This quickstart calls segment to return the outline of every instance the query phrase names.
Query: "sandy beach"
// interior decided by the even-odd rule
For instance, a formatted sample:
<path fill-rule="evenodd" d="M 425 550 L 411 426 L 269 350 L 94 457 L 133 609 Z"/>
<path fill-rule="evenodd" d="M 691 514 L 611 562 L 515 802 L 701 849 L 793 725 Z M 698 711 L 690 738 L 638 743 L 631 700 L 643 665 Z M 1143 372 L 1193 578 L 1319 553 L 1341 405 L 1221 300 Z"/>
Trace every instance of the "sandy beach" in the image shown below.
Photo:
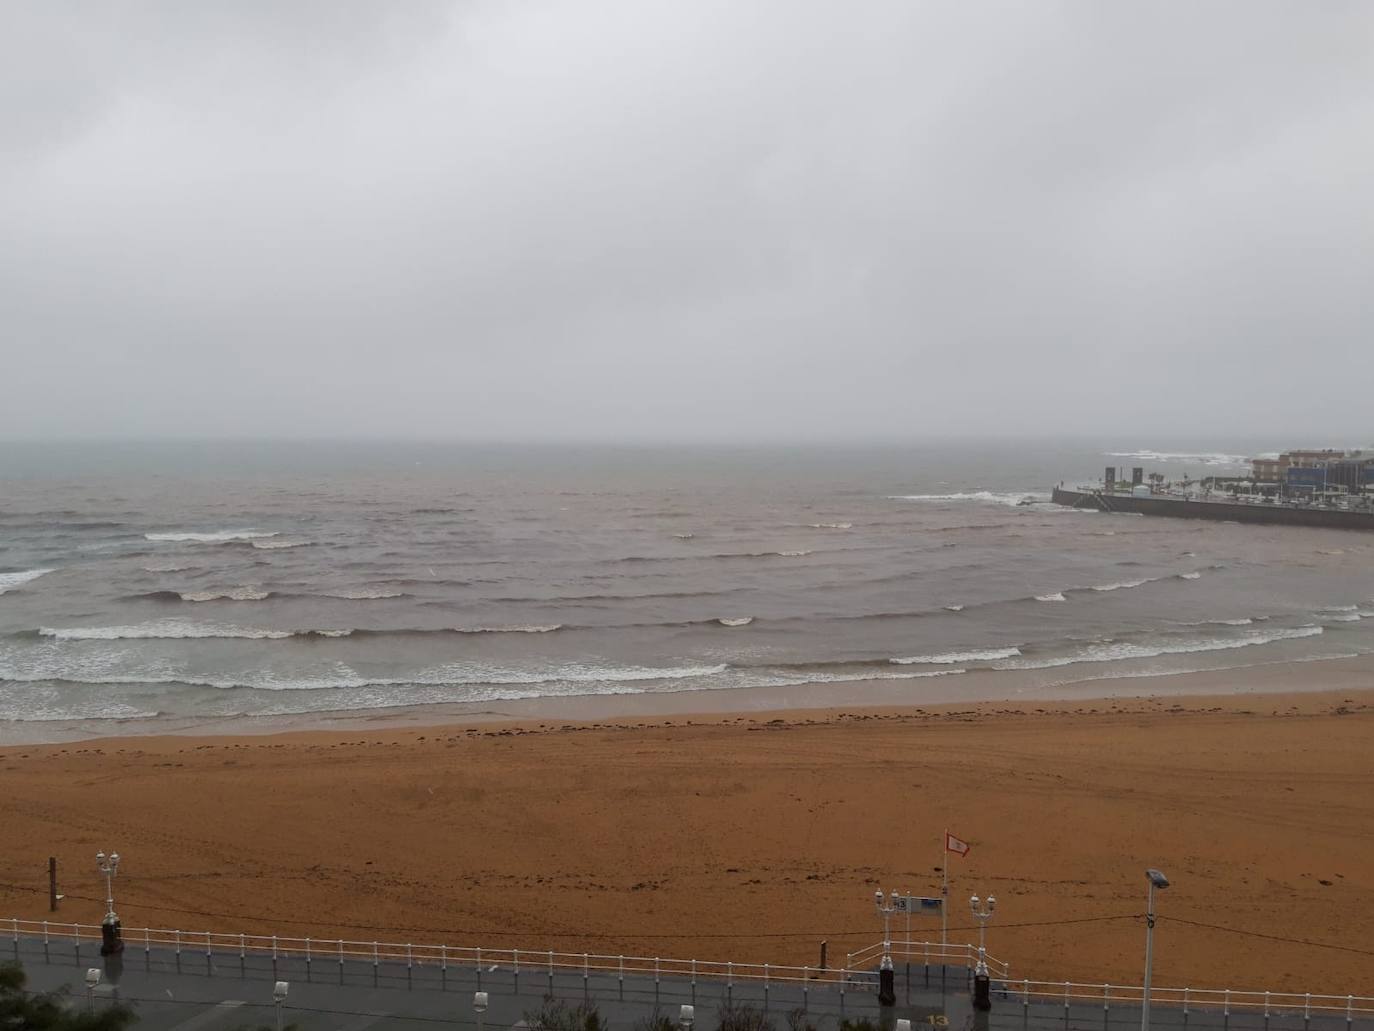
<path fill-rule="evenodd" d="M 102 912 L 91 856 L 100 848 L 124 854 L 116 895 L 126 925 L 200 928 L 814 964 L 823 938 L 833 958 L 881 937 L 870 899 L 875 888 L 938 893 L 941 831 L 947 826 L 974 845 L 968 858 L 951 860 L 951 937 L 972 939 L 965 901 L 973 891 L 1000 899 L 988 946 L 1020 976 L 1138 984 L 1143 940 L 1144 866 L 1160 865 L 1175 882 L 1160 901 L 1157 984 L 1371 993 L 1369 927 L 1374 925 L 1374 796 L 1369 795 L 1374 694 L 1354 687 L 1302 693 L 1233 693 L 1256 684 L 1271 688 L 1293 669 L 1193 675 L 1117 684 L 1138 697 L 743 713 L 532 719 L 521 722 L 367 727 L 251 736 L 167 736 L 0 749 L 0 916 L 46 918 L 46 857 L 59 857 L 65 919 L 97 922 Z M 1344 686 L 1370 681 L 1358 671 L 1330 663 L 1306 665 Z M 914 933 L 938 938 L 938 920 L 923 919 Z"/>

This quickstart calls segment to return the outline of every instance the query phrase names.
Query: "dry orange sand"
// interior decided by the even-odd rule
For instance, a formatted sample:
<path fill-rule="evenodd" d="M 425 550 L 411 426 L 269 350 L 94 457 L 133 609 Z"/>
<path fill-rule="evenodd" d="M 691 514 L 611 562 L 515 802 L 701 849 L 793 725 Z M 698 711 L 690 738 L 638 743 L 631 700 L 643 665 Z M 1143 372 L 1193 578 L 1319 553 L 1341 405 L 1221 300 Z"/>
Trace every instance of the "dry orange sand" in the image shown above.
<path fill-rule="evenodd" d="M 206 739 L 172 737 L 0 749 L 0 916 L 46 918 L 46 857 L 58 856 L 64 892 L 61 918 L 96 923 L 103 912 L 92 856 L 99 848 L 124 854 L 115 896 L 126 926 L 153 926 L 704 958 L 815 964 L 820 939 L 829 938 L 831 960 L 881 937 L 871 901 L 875 887 L 938 894 L 941 831 L 947 826 L 974 845 L 967 859 L 952 858 L 951 937 L 973 939 L 965 901 L 972 891 L 999 897 L 988 950 L 1011 963 L 1014 976 L 1140 983 L 1146 865 L 1161 866 L 1175 882 L 1161 897 L 1156 943 L 1156 984 L 1374 993 L 1374 695 L 1344 693 L 1114 701 L 716 717 L 589 724 L 460 727 Z M 1197 927 L 1180 919 L 1346 947 L 1345 951 Z M 917 933 L 938 938 L 938 920 L 922 918 Z"/>

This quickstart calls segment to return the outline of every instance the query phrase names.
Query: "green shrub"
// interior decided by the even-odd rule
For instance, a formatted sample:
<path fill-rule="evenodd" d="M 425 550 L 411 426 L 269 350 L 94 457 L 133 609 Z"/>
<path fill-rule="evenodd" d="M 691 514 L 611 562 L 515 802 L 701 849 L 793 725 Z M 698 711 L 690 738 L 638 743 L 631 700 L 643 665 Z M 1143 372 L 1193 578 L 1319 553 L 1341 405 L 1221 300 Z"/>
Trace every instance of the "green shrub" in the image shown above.
<path fill-rule="evenodd" d="M 584 1001 L 573 1007 L 551 996 L 545 996 L 542 1006 L 539 1010 L 523 1014 L 532 1031 L 606 1031 L 606 1026 L 600 1017 L 598 1008 L 592 1003 Z"/>

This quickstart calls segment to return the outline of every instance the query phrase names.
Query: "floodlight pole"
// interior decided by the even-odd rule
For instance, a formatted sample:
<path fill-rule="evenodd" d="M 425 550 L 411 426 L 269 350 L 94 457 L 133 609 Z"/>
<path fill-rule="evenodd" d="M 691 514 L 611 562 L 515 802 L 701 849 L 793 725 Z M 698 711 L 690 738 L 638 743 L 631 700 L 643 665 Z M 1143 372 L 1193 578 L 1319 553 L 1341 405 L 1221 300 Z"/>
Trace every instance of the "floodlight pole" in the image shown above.
<path fill-rule="evenodd" d="M 1142 1031 L 1150 1031 L 1150 1010 L 1152 971 L 1152 942 L 1155 923 L 1155 896 L 1157 888 L 1162 889 L 1169 887 L 1168 878 L 1159 870 L 1152 868 L 1146 872 L 1148 882 L 1147 907 L 1146 915 L 1147 931 L 1145 959 L 1145 967 L 1142 997 L 1142 1018 L 1141 1025 Z"/>
<path fill-rule="evenodd" d="M 107 889 L 106 912 L 101 925 L 102 936 L 101 955 L 110 955 L 122 951 L 124 946 L 120 933 L 120 922 L 114 910 L 113 902 L 112 881 L 117 872 L 120 859 L 119 853 L 106 854 L 100 851 L 97 855 L 97 870 L 105 877 Z"/>

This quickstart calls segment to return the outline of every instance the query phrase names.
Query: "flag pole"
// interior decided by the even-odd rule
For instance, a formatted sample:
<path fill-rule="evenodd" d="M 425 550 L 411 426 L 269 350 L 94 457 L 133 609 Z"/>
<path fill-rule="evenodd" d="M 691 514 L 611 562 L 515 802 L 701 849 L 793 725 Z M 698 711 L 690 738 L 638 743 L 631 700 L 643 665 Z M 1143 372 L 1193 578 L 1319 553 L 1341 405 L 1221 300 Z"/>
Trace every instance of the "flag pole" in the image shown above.
<path fill-rule="evenodd" d="M 942 936 L 941 941 L 942 949 L 947 946 L 947 925 L 948 917 L 947 913 L 949 892 L 948 885 L 948 831 L 946 827 L 942 841 L 942 856 L 941 860 L 942 880 L 942 899 L 941 903 L 942 923 Z"/>

